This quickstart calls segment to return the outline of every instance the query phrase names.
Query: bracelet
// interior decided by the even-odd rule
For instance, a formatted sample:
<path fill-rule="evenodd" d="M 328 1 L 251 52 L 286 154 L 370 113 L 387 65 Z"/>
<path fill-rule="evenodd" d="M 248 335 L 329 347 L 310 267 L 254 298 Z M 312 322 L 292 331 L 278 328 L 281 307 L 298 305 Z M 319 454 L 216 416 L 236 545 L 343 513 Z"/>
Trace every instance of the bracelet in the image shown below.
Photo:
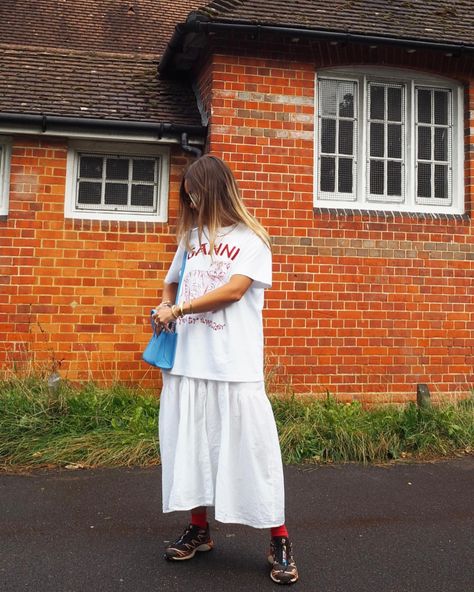
<path fill-rule="evenodd" d="M 171 305 L 171 313 L 174 319 L 178 319 L 179 317 L 179 315 L 176 311 L 177 308 L 179 313 L 179 310 L 177 305 L 173 305 L 172 307 Z"/>
<path fill-rule="evenodd" d="M 179 306 L 180 316 L 181 317 L 183 317 L 185 315 L 184 311 L 184 307 L 185 303 L 186 302 L 182 301 Z"/>

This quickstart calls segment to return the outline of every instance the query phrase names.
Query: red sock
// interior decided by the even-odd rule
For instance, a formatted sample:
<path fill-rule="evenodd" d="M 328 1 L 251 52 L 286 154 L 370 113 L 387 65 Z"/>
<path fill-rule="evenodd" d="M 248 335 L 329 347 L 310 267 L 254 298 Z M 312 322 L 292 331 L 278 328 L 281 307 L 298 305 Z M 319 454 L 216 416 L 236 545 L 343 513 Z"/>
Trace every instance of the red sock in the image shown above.
<path fill-rule="evenodd" d="M 207 512 L 205 509 L 203 512 L 197 513 L 193 511 L 191 513 L 191 524 L 197 526 L 202 529 L 205 529 L 207 526 Z"/>
<path fill-rule="evenodd" d="M 276 527 L 271 528 L 271 536 L 274 537 L 281 536 L 288 537 L 288 532 L 286 527 L 284 523 L 282 526 Z"/>

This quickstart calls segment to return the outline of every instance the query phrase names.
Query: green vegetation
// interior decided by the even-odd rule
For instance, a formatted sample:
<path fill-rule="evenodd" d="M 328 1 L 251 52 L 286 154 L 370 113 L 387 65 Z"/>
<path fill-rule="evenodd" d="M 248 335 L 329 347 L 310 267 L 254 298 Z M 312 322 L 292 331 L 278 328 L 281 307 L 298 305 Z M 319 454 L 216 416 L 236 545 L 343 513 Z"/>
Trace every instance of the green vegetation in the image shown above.
<path fill-rule="evenodd" d="M 106 466 L 142 466 L 156 464 L 160 461 L 157 454 L 157 403 L 156 398 L 118 384 L 105 390 L 89 382 L 77 388 L 64 381 L 57 390 L 51 391 L 43 379 L 30 378 L 25 380 L 12 380 L 0 383 L 0 469 L 27 468 L 46 466 L 67 466 L 80 465 L 89 467 Z"/>
<path fill-rule="evenodd" d="M 366 409 L 358 402 L 342 403 L 329 396 L 325 401 L 310 399 L 302 400 L 294 397 L 272 400 L 279 431 L 283 457 L 287 463 L 297 463 L 306 461 L 329 462 L 381 462 L 410 457 L 419 459 L 441 457 L 461 453 L 474 452 L 474 391 L 470 398 L 456 403 L 442 403 L 436 406 L 418 408 L 413 402 L 403 406 L 388 405 Z"/>
<path fill-rule="evenodd" d="M 149 466 L 158 463 L 157 420 L 159 401 L 149 393 L 119 385 L 104 389 L 92 383 L 76 387 L 64 381 L 53 391 L 41 378 L 15 379 L 0 381 L 0 469 L 11 470 L 39 467 Z M 288 463 L 315 462 L 383 462 L 403 458 L 427 459 L 474 451 L 474 391 L 470 398 L 456 403 L 445 403 L 420 409 L 413 404 L 365 409 L 358 402 L 342 403 L 328 396 L 325 400 L 292 396 L 271 398 L 279 431 L 284 461 Z"/>

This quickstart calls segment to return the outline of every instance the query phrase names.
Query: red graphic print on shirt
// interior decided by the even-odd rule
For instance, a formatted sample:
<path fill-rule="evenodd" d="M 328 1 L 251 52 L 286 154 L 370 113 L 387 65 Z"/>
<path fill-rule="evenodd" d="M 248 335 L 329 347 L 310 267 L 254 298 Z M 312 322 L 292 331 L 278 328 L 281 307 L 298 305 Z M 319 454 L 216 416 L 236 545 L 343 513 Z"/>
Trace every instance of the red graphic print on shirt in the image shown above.
<path fill-rule="evenodd" d="M 227 244 L 222 243 L 214 247 L 215 255 L 228 258 L 227 260 L 220 258 L 213 261 L 207 270 L 196 269 L 187 272 L 183 280 L 183 284 L 181 294 L 182 299 L 187 302 L 204 295 L 213 290 L 223 285 L 228 281 L 229 271 L 231 267 L 231 262 L 236 258 L 240 251 L 238 247 L 232 247 Z M 212 318 L 213 312 L 194 314 L 179 319 L 182 323 L 193 324 L 198 322 L 206 325 L 213 330 L 218 331 L 223 329 L 225 324 L 213 322 Z M 188 255 L 188 260 L 200 255 L 208 256 L 210 248 L 208 243 L 202 243 L 198 249 L 193 249 Z"/>

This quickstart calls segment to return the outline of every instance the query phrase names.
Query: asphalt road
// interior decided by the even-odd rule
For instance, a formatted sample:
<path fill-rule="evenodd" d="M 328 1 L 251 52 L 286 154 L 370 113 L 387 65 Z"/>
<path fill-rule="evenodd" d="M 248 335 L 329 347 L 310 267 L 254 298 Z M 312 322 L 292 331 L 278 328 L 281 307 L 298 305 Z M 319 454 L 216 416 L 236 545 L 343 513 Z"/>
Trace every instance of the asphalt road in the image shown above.
<path fill-rule="evenodd" d="M 266 560 L 268 531 L 259 531 L 246 527 L 210 522 L 216 546 L 212 552 L 199 554 L 191 561 L 170 564 L 161 558 L 165 542 L 179 534 L 187 520 L 186 514 L 161 514 L 160 469 L 145 469 L 38 472 L 26 475 L 0 475 L 0 591 L 5 592 L 152 592 L 214 592 L 258 591 L 287 589 L 270 582 Z M 397 464 L 387 468 L 352 465 L 324 467 L 286 467 L 287 519 L 301 578 L 293 590 L 317 592 L 474 592 L 474 457 L 428 464 Z"/>

